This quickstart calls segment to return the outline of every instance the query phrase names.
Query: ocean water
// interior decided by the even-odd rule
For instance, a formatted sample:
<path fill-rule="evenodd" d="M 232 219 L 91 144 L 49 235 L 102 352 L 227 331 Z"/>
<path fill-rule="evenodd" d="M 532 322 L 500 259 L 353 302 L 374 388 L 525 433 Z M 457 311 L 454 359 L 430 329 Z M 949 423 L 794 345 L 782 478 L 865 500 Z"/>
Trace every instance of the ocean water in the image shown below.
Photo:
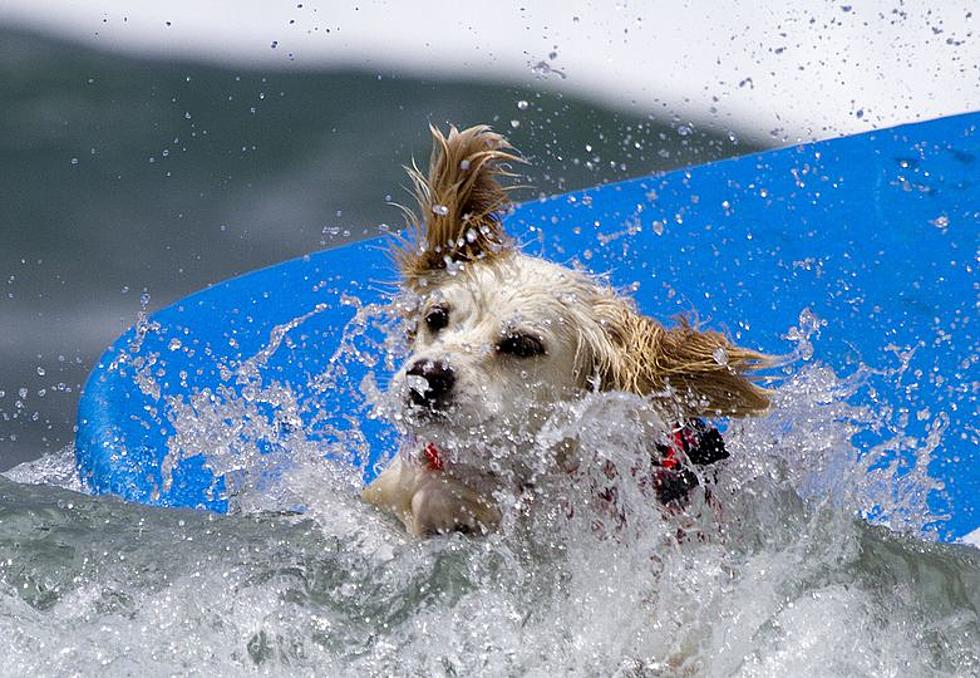
<path fill-rule="evenodd" d="M 257 449 L 238 467 L 260 469 L 238 484 L 231 515 L 138 506 L 86 495 L 75 474 L 71 448 L 9 471 L 0 482 L 0 622 L 7 675 L 299 675 L 968 676 L 980 674 L 980 549 L 934 541 L 943 517 L 930 509 L 929 498 L 943 489 L 926 471 L 943 431 L 941 424 L 901 461 L 884 447 L 859 454 L 851 440 L 865 430 L 901 434 L 901 425 L 848 401 L 862 386 L 862 372 L 840 377 L 817 357 L 789 364 L 778 382 L 772 415 L 730 424 L 725 433 L 732 457 L 717 466 L 683 512 L 663 512 L 628 471 L 645 448 L 630 413 L 643 403 L 625 394 L 593 394 L 554 413 L 529 455 L 544 457 L 549 441 L 576 438 L 587 462 L 576 476 L 550 476 L 524 496 L 504 498 L 504 521 L 498 532 L 482 537 L 451 535 L 420 541 L 408 538 L 395 520 L 364 505 L 358 497 L 362 469 L 323 457 L 323 450 L 290 434 L 289 462 L 271 481 Z M 617 483 L 621 520 L 589 500 L 597 484 Z M 200 425 L 216 439 L 233 423 L 219 411 Z M 622 471 L 609 480 L 609 463 Z"/>

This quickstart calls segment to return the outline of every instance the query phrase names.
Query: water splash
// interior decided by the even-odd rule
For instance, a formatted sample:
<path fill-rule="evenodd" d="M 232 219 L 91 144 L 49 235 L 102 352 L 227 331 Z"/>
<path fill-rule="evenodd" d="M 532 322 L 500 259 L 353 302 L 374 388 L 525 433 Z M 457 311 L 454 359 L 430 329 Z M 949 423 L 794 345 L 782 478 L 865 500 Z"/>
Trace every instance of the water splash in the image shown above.
<path fill-rule="evenodd" d="M 0 632 L 10 639 L 6 668 L 20 674 L 81 672 L 123 675 L 153 668 L 231 675 L 257 670 L 270 673 L 573 675 L 972 675 L 980 671 L 980 551 L 930 543 L 942 518 L 930 500 L 943 488 L 927 474 L 931 454 L 944 435 L 944 418 L 937 414 L 922 440 L 909 436 L 903 414 L 850 403 L 876 377 L 887 376 L 898 389 L 909 355 L 897 352 L 898 367 L 884 375 L 862 368 L 843 379 L 811 356 L 775 389 L 775 410 L 767 417 L 732 423 L 725 434 L 732 458 L 714 467 L 684 512 L 664 512 L 631 470 L 651 433 L 638 422 L 642 400 L 625 394 L 595 394 L 558 410 L 542 431 L 530 456 L 544 463 L 555 443 L 574 438 L 584 461 L 574 472 L 541 477 L 532 491 L 499 497 L 505 513 L 500 530 L 483 539 L 452 536 L 418 542 L 407 539 L 394 520 L 367 507 L 357 498 L 361 471 L 344 446 L 357 443 L 357 426 L 337 430 L 310 405 L 325 389 L 348 388 L 385 418 L 384 379 L 377 375 L 357 385 L 344 378 L 349 360 L 367 360 L 389 371 L 404 350 L 397 313 L 347 300 L 356 313 L 322 374 L 311 375 L 309 395 L 278 383 L 265 368 L 309 315 L 276 329 L 265 348 L 228 371 L 227 387 L 174 402 L 175 455 L 205 454 L 211 467 L 231 480 L 234 516 L 133 506 L 53 488 L 0 482 Z M 20 481 L 58 480 L 71 465 L 69 449 L 60 457 L 7 474 Z M 616 485 L 617 511 L 595 500 L 595 489 Z M 820 323 L 801 320 L 796 346 L 805 346 Z"/>
<path fill-rule="evenodd" d="M 542 433 L 542 446 L 572 436 L 599 463 L 581 469 L 573 484 L 557 478 L 507 505 L 501 530 L 481 540 L 457 535 L 418 542 L 407 540 L 395 523 L 358 502 L 345 467 L 304 455 L 281 481 L 306 508 L 303 517 L 259 510 L 228 517 L 144 507 L 0 482 L 0 561 L 7 563 L 0 580 L 0 630 L 15 640 L 8 665 L 22 672 L 96 671 L 123 674 L 148 666 L 179 667 L 228 675 L 245 671 L 383 674 L 597 675 L 970 675 L 980 668 L 978 614 L 980 603 L 980 551 L 940 545 L 870 526 L 854 514 L 881 500 L 910 518 L 921 504 L 891 492 L 872 500 L 851 484 L 867 466 L 849 440 L 873 413 L 845 404 L 861 379 L 839 380 L 826 366 L 808 366 L 776 392 L 785 416 L 746 421 L 726 433 L 733 456 L 714 473 L 711 502 L 701 493 L 683 513 L 666 513 L 644 496 L 630 472 L 616 474 L 625 522 L 610 522 L 608 512 L 588 499 L 590 483 L 608 482 L 607 462 L 628 469 L 643 444 L 630 422 L 642 401 L 626 394 L 593 395 L 557 414 Z"/>

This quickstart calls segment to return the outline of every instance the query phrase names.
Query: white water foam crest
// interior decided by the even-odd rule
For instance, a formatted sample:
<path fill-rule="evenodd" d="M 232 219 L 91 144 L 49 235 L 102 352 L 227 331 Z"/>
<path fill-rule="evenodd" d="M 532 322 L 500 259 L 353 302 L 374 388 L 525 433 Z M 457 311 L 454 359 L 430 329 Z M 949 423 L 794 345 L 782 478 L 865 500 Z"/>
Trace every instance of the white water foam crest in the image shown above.
<path fill-rule="evenodd" d="M 35 460 L 25 462 L 0 474 L 12 481 L 20 483 L 38 485 L 47 485 L 69 490 L 80 493 L 84 493 L 88 491 L 78 474 L 75 462 L 75 453 L 74 444 L 69 444 L 56 453 L 47 454 Z"/>

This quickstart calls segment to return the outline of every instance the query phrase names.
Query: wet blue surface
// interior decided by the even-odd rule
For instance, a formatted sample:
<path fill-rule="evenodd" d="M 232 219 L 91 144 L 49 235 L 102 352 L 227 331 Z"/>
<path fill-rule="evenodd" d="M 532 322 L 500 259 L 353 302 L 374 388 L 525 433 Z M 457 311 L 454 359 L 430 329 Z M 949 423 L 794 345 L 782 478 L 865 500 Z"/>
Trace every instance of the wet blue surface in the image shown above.
<path fill-rule="evenodd" d="M 908 362 L 903 374 L 879 374 L 855 399 L 904 422 L 904 436 L 921 439 L 939 422 L 947 422 L 931 471 L 947 483 L 950 519 L 946 538 L 965 534 L 980 524 L 977 394 L 980 384 L 976 273 L 980 228 L 980 114 L 971 114 L 765 153 L 591 189 L 520 206 L 506 221 L 530 252 L 609 275 L 614 285 L 637 286 L 635 294 L 642 311 L 661 317 L 692 311 L 714 327 L 725 327 L 741 344 L 786 354 L 796 345 L 784 338 L 806 308 L 826 323 L 813 339 L 815 359 L 846 375 L 862 363 L 884 373 Z M 153 315 L 137 350 L 134 330 L 124 335 L 105 354 L 89 379 L 79 409 L 77 447 L 79 471 L 92 490 L 146 503 L 227 510 L 223 479 L 215 480 L 201 457 L 181 461 L 168 490 L 163 487 L 160 468 L 173 428 L 169 399 L 220 388 L 241 389 L 229 372 L 267 345 L 272 329 L 325 304 L 326 308 L 296 327 L 261 370 L 263 384 L 275 380 L 289 385 L 302 405 L 307 437 L 340 440 L 367 462 L 392 449 L 391 431 L 367 417 L 358 386 L 368 367 L 383 376 L 383 365 L 368 366 L 350 354 L 331 360 L 344 327 L 355 313 L 346 296 L 368 303 L 382 301 L 396 277 L 380 241 L 367 241 L 280 264 L 213 286 Z M 324 371 L 332 375 L 332 387 L 324 390 L 309 386 Z M 876 443 L 872 434 L 855 441 L 864 446 Z"/>

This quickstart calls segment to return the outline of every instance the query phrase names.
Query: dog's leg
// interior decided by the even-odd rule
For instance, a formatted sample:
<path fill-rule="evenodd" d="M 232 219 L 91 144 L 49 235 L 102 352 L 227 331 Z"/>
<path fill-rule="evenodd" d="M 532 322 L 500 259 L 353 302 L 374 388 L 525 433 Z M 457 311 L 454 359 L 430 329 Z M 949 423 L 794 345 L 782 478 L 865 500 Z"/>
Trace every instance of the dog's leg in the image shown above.
<path fill-rule="evenodd" d="M 362 498 L 367 502 L 383 510 L 392 512 L 402 521 L 409 532 L 416 536 L 422 536 L 453 531 L 479 532 L 493 527 L 500 521 L 500 513 L 484 497 L 443 473 L 417 466 L 397 456 L 394 461 L 362 492 Z"/>
<path fill-rule="evenodd" d="M 472 533 L 485 531 L 497 525 L 501 517 L 499 511 L 481 495 L 444 474 L 427 472 L 426 477 L 420 484 L 411 501 L 413 524 L 406 527 L 418 536 L 455 531 L 462 531 Z"/>
<path fill-rule="evenodd" d="M 367 502 L 385 511 L 392 512 L 411 530 L 409 523 L 414 522 L 412 518 L 412 499 L 418 487 L 420 470 L 405 462 L 399 454 L 362 492 L 362 499 Z"/>

